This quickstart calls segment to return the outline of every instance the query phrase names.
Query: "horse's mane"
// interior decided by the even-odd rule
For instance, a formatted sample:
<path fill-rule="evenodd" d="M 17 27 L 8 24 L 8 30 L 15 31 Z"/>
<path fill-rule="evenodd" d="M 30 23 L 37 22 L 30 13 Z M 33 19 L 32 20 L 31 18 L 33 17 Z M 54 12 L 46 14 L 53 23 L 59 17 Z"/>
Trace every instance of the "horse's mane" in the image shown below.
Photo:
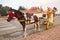
<path fill-rule="evenodd" d="M 24 13 L 18 10 L 13 9 L 13 12 L 14 10 L 15 14 L 18 14 L 22 16 L 24 15 Z"/>
<path fill-rule="evenodd" d="M 16 18 L 21 19 L 25 19 L 24 14 L 24 13 L 18 10 L 13 9 L 13 10 L 15 13 Z"/>

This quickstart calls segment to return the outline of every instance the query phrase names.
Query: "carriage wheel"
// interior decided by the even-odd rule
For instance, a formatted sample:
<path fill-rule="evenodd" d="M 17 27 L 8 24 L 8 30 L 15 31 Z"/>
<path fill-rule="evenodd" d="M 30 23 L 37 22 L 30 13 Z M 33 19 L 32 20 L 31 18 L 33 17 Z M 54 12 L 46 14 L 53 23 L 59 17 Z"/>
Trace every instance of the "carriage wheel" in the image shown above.
<path fill-rule="evenodd" d="M 50 22 L 47 22 L 46 27 L 47 30 L 50 29 Z"/>

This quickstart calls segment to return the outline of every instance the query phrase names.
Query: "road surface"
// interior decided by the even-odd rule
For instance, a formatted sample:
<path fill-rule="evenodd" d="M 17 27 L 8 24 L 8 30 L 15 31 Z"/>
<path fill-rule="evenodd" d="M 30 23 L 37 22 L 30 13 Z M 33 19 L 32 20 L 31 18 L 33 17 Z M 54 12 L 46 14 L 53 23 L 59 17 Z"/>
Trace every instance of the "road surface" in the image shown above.
<path fill-rule="evenodd" d="M 14 30 L 14 32 L 7 35 L 0 36 L 0 39 L 3 40 L 12 40 L 16 38 L 16 39 L 20 38 L 18 39 L 23 38 L 22 35 L 23 35 L 21 23 L 20 25 L 19 22 L 15 20 L 15 21 L 8 22 L 5 20 L 1 19 L 0 22 L 0 30 L 0 34 L 4 34 L 5 33 L 1 33 L 3 30 L 12 30 L 10 31 Z M 31 25 L 27 25 L 27 31 L 28 35 L 26 36 L 29 36 L 33 34 L 38 33 L 38 32 L 34 32 L 33 28 L 34 30 L 34 24 L 29 24 Z M 55 26 L 58 26 L 60 23 L 60 18 L 59 20 L 60 16 L 56 16 L 55 19 Z M 45 31 L 45 27 L 46 29 L 45 25 L 41 25 L 40 29 L 42 30 L 40 32 Z M 1 29 L 4 28 L 5 28 L 5 29 Z M 54 28 L 54 27 L 53 26 L 53 28 Z M 6 29 L 6 28 L 7 28 L 8 29 Z M 16 30 L 15 31 L 15 29 L 16 29 Z"/>

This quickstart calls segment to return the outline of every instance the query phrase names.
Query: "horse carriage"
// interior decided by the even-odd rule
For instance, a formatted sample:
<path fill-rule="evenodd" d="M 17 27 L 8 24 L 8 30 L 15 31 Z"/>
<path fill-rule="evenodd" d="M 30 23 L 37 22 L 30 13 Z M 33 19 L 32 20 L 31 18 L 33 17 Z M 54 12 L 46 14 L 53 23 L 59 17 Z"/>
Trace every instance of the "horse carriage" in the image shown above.
<path fill-rule="evenodd" d="M 40 25 L 39 23 L 45 24 L 46 25 L 46 29 L 50 29 L 50 23 L 52 23 L 54 25 L 54 16 L 53 16 L 53 13 L 48 13 L 49 14 L 45 13 L 44 15 L 43 13 L 33 14 L 34 22 L 35 23 L 35 29 L 37 29 L 40 30 L 40 28 L 39 28 Z M 19 21 L 23 28 L 23 32 L 24 32 L 24 37 L 26 37 L 27 34 L 26 34 L 26 22 L 27 20 L 25 19 L 25 17 L 24 17 L 24 13 L 21 12 L 17 10 L 15 10 L 13 9 L 14 13 L 15 13 L 14 19 L 16 16 L 17 20 Z M 7 21 L 10 21 L 10 20 L 7 20 Z M 34 15 L 36 15 L 34 16 Z M 36 17 L 36 16 L 38 16 Z M 8 18 L 9 19 L 9 17 Z M 38 17 L 38 18 L 37 17 Z M 37 19 L 36 19 L 37 18 Z"/>
<path fill-rule="evenodd" d="M 36 15 L 38 18 L 38 22 L 41 24 L 46 25 L 46 29 L 50 29 L 50 26 L 55 26 L 54 25 L 55 21 L 54 20 L 54 14 L 52 10 L 47 11 L 49 10 L 46 11 L 48 12 L 37 13 L 33 14 Z M 52 24 L 53 25 L 51 25 L 51 24 Z M 40 25 L 39 24 L 39 26 L 40 26 Z"/>

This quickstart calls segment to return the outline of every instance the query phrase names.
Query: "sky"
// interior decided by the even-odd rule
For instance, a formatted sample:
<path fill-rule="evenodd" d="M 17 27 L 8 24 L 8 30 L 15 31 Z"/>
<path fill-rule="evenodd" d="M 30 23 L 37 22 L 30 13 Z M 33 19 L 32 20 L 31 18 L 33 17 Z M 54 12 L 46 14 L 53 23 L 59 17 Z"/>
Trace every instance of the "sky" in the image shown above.
<path fill-rule="evenodd" d="M 48 7 L 52 7 L 50 8 L 56 7 L 58 9 L 57 13 L 60 13 L 59 10 L 60 12 L 60 0 L 0 0 L 0 4 L 4 5 L 2 6 L 7 6 L 11 7 L 15 9 L 18 9 L 20 5 L 21 6 L 22 6 L 29 9 L 30 8 L 35 6 L 38 7 L 42 7 L 44 10 Z"/>

